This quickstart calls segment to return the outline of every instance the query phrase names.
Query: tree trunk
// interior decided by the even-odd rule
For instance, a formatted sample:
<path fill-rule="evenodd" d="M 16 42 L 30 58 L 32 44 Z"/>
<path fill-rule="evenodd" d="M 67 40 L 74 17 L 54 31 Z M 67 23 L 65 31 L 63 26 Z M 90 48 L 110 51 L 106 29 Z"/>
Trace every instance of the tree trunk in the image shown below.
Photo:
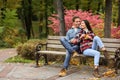
<path fill-rule="evenodd" d="M 21 8 L 19 9 L 18 10 L 18 14 L 22 24 L 23 29 L 26 30 L 25 20 L 24 19 L 25 17 L 24 12 L 22 8 Z"/>
<path fill-rule="evenodd" d="M 42 16 L 44 15 L 40 12 L 39 17 L 39 36 L 40 38 L 43 30 L 42 26 L 43 18 Z"/>
<path fill-rule="evenodd" d="M 91 2 L 92 1 L 88 0 L 87 9 L 88 12 L 90 10 L 90 6 Z"/>
<path fill-rule="evenodd" d="M 65 26 L 64 15 L 63 2 L 62 0 L 57 0 L 56 2 L 57 6 L 57 10 L 59 18 L 60 24 L 60 36 L 64 36 L 65 34 Z"/>
<path fill-rule="evenodd" d="M 120 26 L 120 0 L 118 0 L 118 20 L 117 24 L 118 22 L 117 27 Z"/>
<path fill-rule="evenodd" d="M 26 31 L 27 38 L 30 39 L 31 38 L 32 24 L 32 4 L 31 6 L 32 0 L 25 0 L 24 2 L 23 0 L 24 12 L 25 17 L 24 20 L 25 18 Z"/>
<path fill-rule="evenodd" d="M 3 4 L 3 5 L 0 12 L 1 12 L 1 21 L 2 25 L 4 25 L 3 20 L 4 18 L 5 20 L 5 14 L 4 13 L 6 10 L 7 0 L 2 0 Z"/>
<path fill-rule="evenodd" d="M 98 3 L 97 14 L 99 14 L 100 8 L 101 4 L 102 5 L 100 1 Z"/>
<path fill-rule="evenodd" d="M 112 14 L 112 0 L 106 0 L 105 3 L 105 18 L 104 31 L 104 37 L 110 38 L 111 36 L 111 28 Z"/>
<path fill-rule="evenodd" d="M 79 0 L 76 0 L 76 4 L 75 7 L 78 12 L 79 9 Z"/>
<path fill-rule="evenodd" d="M 48 11 L 47 13 L 48 4 L 47 0 L 45 0 L 45 21 L 46 33 L 46 37 L 48 34 L 48 25 L 47 27 L 48 23 L 48 14 L 47 16 Z"/>

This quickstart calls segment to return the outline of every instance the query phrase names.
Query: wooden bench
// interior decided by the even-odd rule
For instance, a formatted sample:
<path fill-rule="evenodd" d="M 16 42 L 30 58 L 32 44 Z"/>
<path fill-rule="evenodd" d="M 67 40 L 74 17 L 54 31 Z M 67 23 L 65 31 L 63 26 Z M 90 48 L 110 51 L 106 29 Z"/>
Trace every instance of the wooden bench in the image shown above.
<path fill-rule="evenodd" d="M 59 55 L 65 55 L 66 53 L 66 51 L 62 44 L 60 42 L 60 38 L 62 37 L 66 37 L 64 36 L 48 36 L 46 44 L 40 44 L 36 46 L 36 66 L 38 66 L 38 62 L 40 57 L 40 55 L 44 56 L 45 60 L 45 64 L 48 64 L 47 57 L 48 54 Z M 120 47 L 120 40 L 119 39 L 107 38 L 101 38 L 107 50 L 108 52 L 109 50 L 110 57 L 113 58 L 114 56 L 114 52 L 116 49 L 116 48 Z M 42 45 L 43 46 L 45 46 L 45 50 L 41 50 Z M 83 54 L 80 54 L 80 56 L 85 57 Z M 102 54 L 101 57 L 104 57 Z"/>

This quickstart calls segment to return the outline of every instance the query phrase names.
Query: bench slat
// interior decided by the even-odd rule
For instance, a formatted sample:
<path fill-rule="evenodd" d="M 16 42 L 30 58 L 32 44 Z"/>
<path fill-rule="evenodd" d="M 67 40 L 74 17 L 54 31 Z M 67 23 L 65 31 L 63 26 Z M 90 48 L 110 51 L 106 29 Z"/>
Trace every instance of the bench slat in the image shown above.
<path fill-rule="evenodd" d="M 58 48 L 62 49 L 66 49 L 61 45 L 56 45 L 50 44 L 46 47 L 51 48 L 53 48 L 58 49 Z M 106 47 L 107 51 L 111 52 L 115 52 L 116 48 L 110 48 Z"/>
<path fill-rule="evenodd" d="M 100 39 L 104 42 L 111 43 L 119 43 L 120 45 L 120 39 L 107 38 L 102 38 Z"/>
<path fill-rule="evenodd" d="M 106 47 L 107 51 L 111 52 L 115 52 L 116 48 L 110 48 Z"/>
<path fill-rule="evenodd" d="M 65 52 L 53 51 L 38 51 L 38 53 L 46 54 L 50 54 L 59 55 L 65 55 L 67 53 Z M 78 58 L 79 57 L 93 57 L 91 56 L 86 56 L 82 54 L 79 54 Z M 100 57 L 104 58 L 104 55 L 100 55 Z M 114 56 L 112 55 L 109 56 L 112 58 L 114 58 Z"/>
<path fill-rule="evenodd" d="M 117 43 L 120 43 L 120 39 L 108 38 L 102 38 L 100 39 L 104 42 L 110 42 L 115 43 L 113 42 Z M 62 37 L 66 37 L 64 36 L 48 36 L 48 39 L 60 39 Z"/>
<path fill-rule="evenodd" d="M 104 43 L 105 47 L 109 47 L 114 48 L 120 47 L 120 44 L 112 43 Z"/>
<path fill-rule="evenodd" d="M 58 40 L 62 37 L 66 37 L 64 36 L 48 36 L 48 39 L 58 39 Z"/>
<path fill-rule="evenodd" d="M 65 49 L 62 45 L 52 44 L 47 44 L 48 49 L 49 48 L 53 48 L 58 49 L 58 48 Z"/>
<path fill-rule="evenodd" d="M 109 47 L 114 48 L 120 47 L 120 44 L 114 43 L 104 43 L 105 47 Z M 50 44 L 56 44 L 61 45 L 60 41 L 58 40 L 48 40 L 47 43 Z"/>
<path fill-rule="evenodd" d="M 47 40 L 48 45 L 49 43 L 52 44 L 59 44 L 60 45 L 61 44 L 59 40 Z"/>
<path fill-rule="evenodd" d="M 61 55 L 65 55 L 67 53 L 65 52 L 53 51 L 38 51 L 38 53 L 46 54 L 50 54 Z"/>

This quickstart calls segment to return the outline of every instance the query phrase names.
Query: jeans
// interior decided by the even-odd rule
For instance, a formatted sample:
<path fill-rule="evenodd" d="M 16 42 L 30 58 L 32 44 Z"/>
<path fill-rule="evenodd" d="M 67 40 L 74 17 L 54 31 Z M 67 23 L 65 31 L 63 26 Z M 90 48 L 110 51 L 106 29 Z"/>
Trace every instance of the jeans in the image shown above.
<path fill-rule="evenodd" d="M 97 48 L 100 47 L 100 48 L 104 47 L 104 45 L 100 38 L 97 36 L 96 35 L 93 39 L 92 47 L 89 49 L 84 50 L 83 53 L 84 55 L 89 56 L 93 56 L 94 58 L 94 65 L 97 66 L 99 65 L 100 53 L 101 52 L 97 51 Z"/>
<path fill-rule="evenodd" d="M 79 51 L 79 46 L 78 45 L 74 45 L 68 42 L 69 41 L 65 39 L 67 38 L 61 38 L 60 41 L 65 48 L 66 50 L 66 54 L 63 66 L 63 68 L 67 69 L 68 68 L 71 57 L 71 55 L 73 52 L 74 51 L 80 52 Z"/>

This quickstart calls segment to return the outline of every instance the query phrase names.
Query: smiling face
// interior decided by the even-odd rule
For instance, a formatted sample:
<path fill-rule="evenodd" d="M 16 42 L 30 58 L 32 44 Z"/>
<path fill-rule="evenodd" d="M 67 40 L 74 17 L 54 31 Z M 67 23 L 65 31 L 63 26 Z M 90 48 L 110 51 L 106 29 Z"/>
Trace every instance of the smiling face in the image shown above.
<path fill-rule="evenodd" d="M 80 25 L 80 28 L 85 29 L 86 29 L 86 25 L 84 21 L 82 21 Z"/>
<path fill-rule="evenodd" d="M 73 23 L 73 26 L 76 28 L 80 26 L 80 18 L 76 18 Z"/>

